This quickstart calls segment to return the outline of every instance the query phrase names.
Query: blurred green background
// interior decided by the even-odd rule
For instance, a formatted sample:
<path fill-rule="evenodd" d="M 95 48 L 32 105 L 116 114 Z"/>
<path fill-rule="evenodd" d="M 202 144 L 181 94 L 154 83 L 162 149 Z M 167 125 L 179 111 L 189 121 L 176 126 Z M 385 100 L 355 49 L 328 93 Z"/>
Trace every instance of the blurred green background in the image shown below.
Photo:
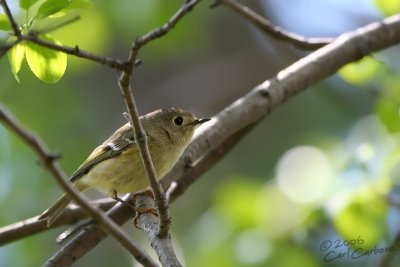
<path fill-rule="evenodd" d="M 387 198 L 396 199 L 399 193 L 399 106 L 400 102 L 399 47 L 394 47 L 341 69 L 338 74 L 300 94 L 275 111 L 260 124 L 228 155 L 208 172 L 171 206 L 173 240 L 185 266 L 306 266 L 377 266 L 383 257 L 394 256 L 394 264 L 385 266 L 398 266 L 400 247 L 379 253 L 381 248 L 389 248 L 400 231 L 400 212 Z M 143 64 L 134 73 L 133 88 L 141 114 L 163 107 L 175 106 L 184 108 L 204 117 L 211 116 L 254 87 L 307 53 L 265 36 L 226 7 L 208 8 L 212 1 L 203 1 L 167 36 L 145 47 L 140 54 Z M 27 127 L 39 135 L 51 149 L 62 154 L 61 164 L 68 174 L 72 173 L 94 148 L 125 122 L 122 113 L 126 110 L 118 88 L 116 71 L 94 63 L 68 56 L 68 68 L 63 78 L 57 84 L 47 84 L 37 79 L 24 62 L 17 84 L 10 70 L 7 56 L 0 61 L 0 102 L 7 106 Z M 80 12 L 82 19 L 51 34 L 62 43 L 117 58 L 126 59 L 132 40 L 165 22 L 179 7 L 182 1 L 141 0 L 97 0 L 92 8 Z M 307 36 L 334 36 L 398 12 L 400 8 L 398 0 L 324 0 L 264 0 L 245 3 L 286 29 Z M 37 163 L 36 155 L 4 127 L 0 126 L 0 225 L 4 226 L 39 214 L 62 193 L 54 181 Z M 0 247 L 0 266 L 40 266 L 59 248 L 54 240 L 64 229 L 59 228 Z M 138 266 L 127 252 L 110 237 L 73 266 Z M 18 9 L 18 1 L 8 1 L 19 22 L 24 22 L 25 13 Z M 146 241 L 142 233 L 128 224 L 124 227 L 135 238 Z M 6 38 L 5 33 L 0 33 L 0 38 Z M 348 248 L 353 250 L 345 257 Z"/>

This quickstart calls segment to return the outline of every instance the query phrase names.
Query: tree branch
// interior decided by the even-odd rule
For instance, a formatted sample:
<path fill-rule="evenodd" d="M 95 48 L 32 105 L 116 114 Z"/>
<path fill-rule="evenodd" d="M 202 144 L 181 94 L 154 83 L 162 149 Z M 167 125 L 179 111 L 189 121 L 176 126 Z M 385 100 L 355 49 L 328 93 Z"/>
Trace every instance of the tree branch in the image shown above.
<path fill-rule="evenodd" d="M 63 267 L 70 266 L 84 255 L 93 248 L 108 235 L 103 231 L 96 224 L 92 224 L 87 226 L 79 233 L 75 236 L 49 259 L 45 266 L 48 267 Z M 124 205 L 120 203 L 118 203 L 109 210 L 107 214 L 116 224 L 121 225 L 134 216 L 134 213 Z M 128 200 L 127 196 L 124 200 Z"/>
<path fill-rule="evenodd" d="M 39 38 L 37 34 L 31 32 L 26 35 L 21 35 L 20 38 L 22 40 L 29 41 L 48 48 L 81 58 L 96 62 L 109 67 L 115 69 L 123 71 L 127 68 L 127 63 L 120 60 L 113 59 L 108 57 L 97 55 L 81 49 L 77 46 L 73 47 L 70 47 L 62 45 L 58 45 L 49 41 L 45 40 Z"/>
<path fill-rule="evenodd" d="M 306 38 L 300 35 L 286 31 L 283 29 L 273 24 L 265 18 L 248 7 L 237 2 L 233 0 L 216 0 L 216 5 L 221 4 L 227 6 L 246 19 L 252 24 L 266 34 L 271 36 L 279 40 L 288 42 L 301 49 L 308 50 L 314 50 L 322 47 L 326 45 L 334 40 L 334 38 Z"/>
<path fill-rule="evenodd" d="M 55 221 L 50 227 L 47 227 L 47 222 L 43 220 L 37 220 L 38 216 L 33 217 L 10 225 L 5 226 L 0 228 L 0 246 L 2 246 L 34 234 L 35 234 L 54 228 L 58 227 L 62 225 L 72 225 L 78 222 L 87 217 L 80 207 L 75 205 L 71 205 L 60 215 L 60 219 Z M 104 211 L 108 210 L 117 203 L 112 199 L 108 198 L 106 199 L 102 199 L 92 202 L 94 206 L 96 206 Z"/>
<path fill-rule="evenodd" d="M 185 0 L 182 6 L 171 18 L 167 23 L 139 38 L 133 43 L 129 57 L 127 70 L 122 72 L 119 78 L 119 84 L 130 118 L 137 142 L 143 165 L 147 175 L 151 187 L 153 191 L 157 208 L 159 213 L 160 222 L 158 235 L 162 238 L 169 236 L 170 218 L 168 210 L 168 205 L 162 188 L 158 181 L 157 175 L 149 152 L 147 141 L 147 137 L 139 119 L 139 115 L 133 94 L 130 81 L 134 70 L 134 62 L 136 62 L 139 51 L 146 44 L 170 32 L 175 26 L 200 0 L 193 0 L 189 1 Z"/>
<path fill-rule="evenodd" d="M 264 82 L 220 112 L 208 123 L 200 128 L 192 143 L 172 170 L 163 180 L 166 186 L 173 184 L 176 189 L 172 190 L 171 196 L 172 200 L 185 191 L 200 175 L 229 151 L 230 146 L 239 141 L 242 133 L 247 131 L 249 127 L 260 122 L 266 115 L 300 92 L 330 76 L 347 63 L 355 61 L 373 52 L 398 44 L 400 40 L 400 14 L 387 18 L 382 22 L 375 22 L 351 32 L 342 35 L 333 42 L 303 58 L 281 71 L 274 77 Z M 192 163 L 187 167 L 188 161 Z"/>
<path fill-rule="evenodd" d="M 21 36 L 21 32 L 18 25 L 15 20 L 7 3 L 6 0 L 0 0 L 0 3 L 3 8 L 5 13 L 9 20 L 13 31 L 16 36 L 19 37 Z"/>
<path fill-rule="evenodd" d="M 105 216 L 102 212 L 91 206 L 87 199 L 69 184 L 67 177 L 59 166 L 55 161 L 55 158 L 47 149 L 40 140 L 26 129 L 6 110 L 4 106 L 0 105 L 0 120 L 28 145 L 37 154 L 43 165 L 52 175 L 57 182 L 73 201 L 79 204 L 88 215 L 101 226 L 103 230 L 115 238 L 141 263 L 145 266 L 158 266 L 147 254 L 147 253 L 140 248 L 134 243 L 128 237 L 109 217 Z"/>
<path fill-rule="evenodd" d="M 158 217 L 151 213 L 145 213 L 139 216 L 138 222 L 142 230 L 146 232 L 152 246 L 158 256 L 162 266 L 180 267 L 182 266 L 179 262 L 173 248 L 171 238 L 170 236 L 161 237 L 158 235 L 159 231 L 159 221 Z M 147 195 L 143 195 L 142 197 L 135 197 L 135 206 L 138 208 L 146 208 L 155 206 L 155 202 L 153 198 Z"/>

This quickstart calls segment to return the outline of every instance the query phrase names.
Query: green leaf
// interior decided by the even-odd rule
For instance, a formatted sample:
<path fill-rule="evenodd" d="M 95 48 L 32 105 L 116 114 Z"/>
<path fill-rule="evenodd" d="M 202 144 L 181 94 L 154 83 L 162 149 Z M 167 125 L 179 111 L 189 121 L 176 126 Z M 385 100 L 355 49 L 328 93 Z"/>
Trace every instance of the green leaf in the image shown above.
<path fill-rule="evenodd" d="M 36 16 L 37 19 L 43 19 L 49 17 L 62 16 L 69 12 L 69 11 L 77 9 L 86 9 L 94 5 L 93 4 L 90 0 L 48 0 L 45 2 L 40 6 Z"/>
<path fill-rule="evenodd" d="M 375 5 L 386 15 L 393 15 L 400 12 L 400 1 L 398 0 L 375 0 Z"/>
<path fill-rule="evenodd" d="M 388 208 L 385 200 L 382 196 L 378 195 L 367 200 L 357 200 L 345 207 L 334 219 L 334 225 L 343 240 L 348 240 L 353 247 L 354 248 L 371 249 L 381 240 L 387 237 L 388 230 L 386 217 Z M 355 243 L 350 240 L 362 240 L 362 242 Z"/>
<path fill-rule="evenodd" d="M 392 133 L 400 131 L 400 88 L 399 86 L 400 82 L 400 78 L 397 76 L 390 76 L 386 77 L 383 85 L 384 89 L 382 93 L 376 102 L 375 111 L 378 116 L 385 126 L 389 132 L 393 132 Z"/>
<path fill-rule="evenodd" d="M 0 14 L 0 30 L 7 31 L 11 30 L 12 29 L 9 21 L 6 15 L 2 14 Z"/>
<path fill-rule="evenodd" d="M 26 10 L 28 9 L 37 2 L 39 1 L 37 0 L 20 0 L 19 3 L 20 7 Z"/>
<path fill-rule="evenodd" d="M 376 105 L 375 109 L 378 116 L 386 127 L 387 130 L 392 133 L 400 131 L 400 105 L 397 101 L 393 101 L 393 99 L 386 97 L 380 97 L 376 103 Z"/>
<path fill-rule="evenodd" d="M 71 4 L 70 3 L 68 0 L 47 0 L 40 6 L 37 12 L 36 17 L 38 19 L 42 19 L 50 16 L 58 12 L 67 7 Z"/>
<path fill-rule="evenodd" d="M 26 58 L 29 66 L 33 73 L 40 79 L 45 82 L 54 83 L 58 81 L 64 74 L 66 69 L 67 63 L 67 56 L 65 53 L 53 50 L 36 44 L 29 41 L 26 46 Z M 52 42 L 56 44 L 61 45 L 61 43 L 48 35 L 42 35 L 42 39 Z"/>
<path fill-rule="evenodd" d="M 359 61 L 347 64 L 339 70 L 339 75 L 345 80 L 351 84 L 358 85 L 363 85 L 375 77 L 380 68 L 383 65 L 375 59 L 371 57 L 365 57 Z"/>
<path fill-rule="evenodd" d="M 86 9 L 92 7 L 94 5 L 92 1 L 88 0 L 72 0 L 67 8 L 68 10 L 79 9 Z"/>
<path fill-rule="evenodd" d="M 10 67 L 13 74 L 18 83 L 20 82 L 18 75 L 19 72 L 21 68 L 22 62 L 25 56 L 25 43 L 20 42 L 10 49 L 8 53 L 8 58 L 10 63 Z"/>

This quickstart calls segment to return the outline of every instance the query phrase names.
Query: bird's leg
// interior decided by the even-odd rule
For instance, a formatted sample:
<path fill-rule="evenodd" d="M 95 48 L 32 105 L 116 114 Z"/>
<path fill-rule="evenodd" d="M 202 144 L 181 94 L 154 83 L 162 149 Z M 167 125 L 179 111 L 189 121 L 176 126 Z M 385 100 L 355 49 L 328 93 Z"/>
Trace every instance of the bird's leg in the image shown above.
<path fill-rule="evenodd" d="M 117 192 L 116 190 L 112 190 L 112 192 L 111 197 L 115 200 L 121 203 L 132 210 L 136 212 L 137 211 L 134 206 L 122 199 L 118 197 Z"/>
<path fill-rule="evenodd" d="M 147 196 L 153 199 L 154 199 L 154 196 L 152 191 L 150 190 L 149 190 L 139 193 L 133 195 L 133 199 L 132 200 L 136 207 L 136 212 L 137 212 L 134 219 L 134 224 L 136 228 L 141 229 L 139 226 L 139 220 L 141 215 L 145 213 L 150 213 L 157 217 L 159 216 L 156 208 L 152 207 L 144 206 L 149 203 L 141 202 L 136 202 L 136 198 L 141 195 Z"/>

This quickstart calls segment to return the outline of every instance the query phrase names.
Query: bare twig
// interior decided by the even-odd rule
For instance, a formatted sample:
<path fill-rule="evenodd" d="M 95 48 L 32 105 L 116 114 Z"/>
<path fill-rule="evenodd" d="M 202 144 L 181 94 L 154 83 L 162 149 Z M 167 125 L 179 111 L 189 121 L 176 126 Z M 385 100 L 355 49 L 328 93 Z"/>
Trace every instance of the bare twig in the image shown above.
<path fill-rule="evenodd" d="M 170 218 L 168 210 L 168 205 L 162 188 L 158 181 L 154 166 L 149 151 L 147 141 L 147 137 L 139 120 L 139 115 L 131 88 L 130 80 L 133 74 L 134 64 L 136 62 L 139 50 L 146 44 L 166 34 L 173 29 L 180 19 L 181 19 L 201 0 L 193 0 L 189 1 L 185 0 L 185 1 L 181 8 L 173 15 L 169 21 L 160 27 L 137 39 L 132 46 L 128 61 L 129 66 L 127 70 L 123 71 L 119 79 L 119 83 L 122 94 L 130 116 L 131 123 L 133 127 L 135 135 L 135 140 L 138 140 L 138 146 L 144 167 L 149 180 L 150 185 L 153 191 L 160 218 L 159 237 L 167 237 L 168 235 L 170 224 Z"/>
<path fill-rule="evenodd" d="M 113 59 L 108 57 L 98 55 L 85 51 L 81 49 L 77 46 L 73 47 L 70 47 L 62 45 L 58 45 L 49 41 L 41 39 L 34 33 L 30 33 L 26 35 L 20 35 L 22 40 L 30 41 L 39 45 L 58 51 L 81 58 L 82 58 L 102 64 L 121 71 L 126 69 L 126 63 L 120 60 Z"/>
<path fill-rule="evenodd" d="M 119 241 L 121 245 L 125 247 L 139 262 L 146 266 L 158 266 L 150 257 L 150 256 L 133 242 L 129 238 L 112 220 L 90 204 L 87 199 L 69 184 L 67 177 L 52 156 L 48 150 L 40 140 L 26 129 L 0 104 L 0 120 L 18 136 L 30 147 L 33 149 L 40 159 L 43 165 L 52 175 L 58 183 L 69 196 L 73 200 L 81 206 L 88 215 L 101 226 L 104 231 L 111 235 Z"/>
<path fill-rule="evenodd" d="M 16 44 L 18 40 L 13 43 L 9 44 L 0 44 L 0 60 L 15 44 L 16 46 Z"/>
<path fill-rule="evenodd" d="M 343 35 L 332 43 L 300 60 L 279 73 L 273 78 L 261 84 L 213 117 L 212 122 L 202 125 L 193 141 L 172 171 L 162 180 L 165 189 L 174 183 L 174 188 L 171 192 L 171 201 L 173 201 L 198 179 L 201 174 L 218 161 L 230 150 L 251 127 L 259 122 L 269 113 L 300 92 L 335 73 L 340 67 L 375 51 L 383 49 L 396 44 L 400 41 L 400 14 L 388 18 L 381 22 L 373 23 Z M 76 243 L 70 250 L 85 253 L 93 247 L 86 248 L 87 242 L 95 238 L 97 239 L 98 229 L 94 225 L 91 231 L 86 231 L 74 239 Z M 125 222 L 133 216 L 130 212 L 121 213 L 121 222 Z M 188 158 L 192 165 L 187 166 Z"/>
<path fill-rule="evenodd" d="M 237 2 L 233 0 L 217 0 L 216 3 L 224 5 L 230 8 L 240 15 L 245 18 L 251 23 L 265 33 L 272 36 L 277 39 L 288 42 L 301 49 L 308 50 L 314 50 L 326 45 L 334 40 L 334 38 L 306 38 L 300 35 L 286 31 L 283 29 L 273 24 L 265 18 L 248 7 Z"/>
<path fill-rule="evenodd" d="M 21 36 L 21 32 L 18 25 L 15 20 L 7 3 L 6 0 L 0 0 L 0 3 L 3 7 L 5 13 L 9 20 L 14 33 L 17 37 L 19 37 Z"/>

